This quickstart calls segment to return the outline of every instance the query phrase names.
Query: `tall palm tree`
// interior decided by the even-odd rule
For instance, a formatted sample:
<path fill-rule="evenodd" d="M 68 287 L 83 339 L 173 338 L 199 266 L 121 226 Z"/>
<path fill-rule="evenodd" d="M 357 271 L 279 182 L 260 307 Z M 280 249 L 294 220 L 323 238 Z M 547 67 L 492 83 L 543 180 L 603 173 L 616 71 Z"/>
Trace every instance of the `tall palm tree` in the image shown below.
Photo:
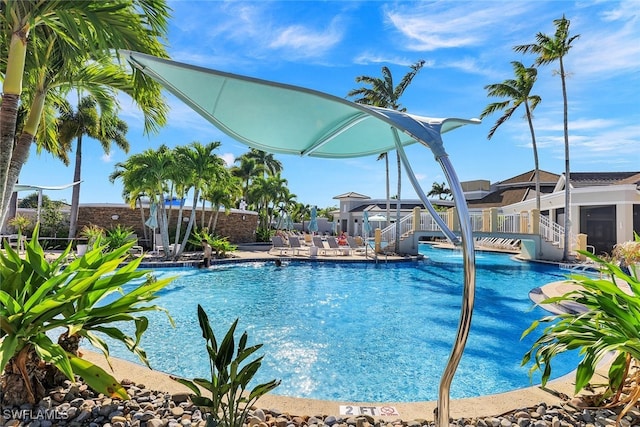
<path fill-rule="evenodd" d="M 126 123 L 118 118 L 114 111 L 98 111 L 97 102 L 92 96 L 87 96 L 80 99 L 76 111 L 66 102 L 61 108 L 58 131 L 60 143 L 67 146 L 74 139 L 76 140 L 74 174 L 74 182 L 81 182 L 82 152 L 83 136 L 87 136 L 99 142 L 105 153 L 109 154 L 112 142 L 126 153 L 129 149 L 129 144 L 125 136 L 128 129 Z M 70 222 L 69 237 L 73 238 L 76 234 L 80 191 L 80 184 L 73 186 Z"/>
<path fill-rule="evenodd" d="M 20 1 L 3 2 L 0 11 L 0 26 L 5 32 L 3 39 L 7 45 L 4 76 L 0 109 L 0 225 L 4 222 L 15 183 L 28 154 L 30 145 L 36 135 L 45 110 L 45 101 L 51 88 L 48 82 L 51 78 L 73 82 L 68 73 L 80 70 L 79 63 L 89 64 L 121 49 L 137 50 L 157 56 L 166 56 L 166 51 L 162 43 L 167 31 L 169 9 L 165 0 L 122 0 L 114 2 L 93 1 L 71 2 L 64 0 Z M 135 69 L 129 79 L 130 94 L 144 112 L 146 130 L 154 130 L 166 120 L 166 106 L 162 100 L 159 85 Z M 24 83 L 32 84 L 36 80 L 38 85 L 30 88 L 33 96 L 28 109 L 28 117 L 17 140 L 18 114 Z M 35 75 L 41 75 L 40 79 L 31 79 Z"/>
<path fill-rule="evenodd" d="M 170 180 L 176 156 L 174 152 L 165 145 L 161 145 L 158 149 L 148 149 L 140 153 L 132 155 L 124 162 L 116 164 L 116 170 L 111 174 L 109 179 L 113 182 L 117 179 L 122 179 L 123 187 L 132 194 L 145 194 L 149 197 L 150 203 L 155 203 L 158 207 L 158 215 L 159 229 L 163 247 L 169 248 L 168 218 L 164 201 L 171 184 Z M 130 203 L 133 207 L 136 199 L 132 197 Z"/>
<path fill-rule="evenodd" d="M 411 71 L 406 74 L 398 85 L 394 86 L 392 75 L 388 67 L 382 67 L 382 77 L 358 76 L 355 81 L 369 86 L 352 90 L 346 95 L 349 97 L 356 97 L 355 102 L 363 104 L 386 108 L 401 111 L 407 111 L 399 102 L 400 98 L 413 79 L 425 64 L 425 60 L 421 60 L 410 66 Z M 396 204 L 396 249 L 399 242 L 400 219 L 401 177 L 401 162 L 399 153 L 397 153 L 397 172 L 398 176 L 397 187 L 398 202 Z M 387 201 L 389 204 L 389 193 L 387 190 Z"/>
<path fill-rule="evenodd" d="M 249 190 L 252 179 L 257 176 L 262 175 L 262 172 L 255 160 L 244 155 L 240 155 L 235 161 L 241 163 L 237 166 L 233 166 L 231 169 L 231 173 L 242 180 L 243 184 L 243 195 L 244 199 L 247 203 L 251 204 L 249 197 Z M 259 175 L 255 172 L 259 170 Z"/>
<path fill-rule="evenodd" d="M 257 165 L 261 165 L 263 176 L 270 175 L 268 176 L 273 176 L 281 172 L 282 172 L 282 164 L 279 160 L 275 159 L 274 155 L 270 153 L 257 149 L 251 148 L 249 152 L 242 155 L 250 159 L 253 159 Z"/>
<path fill-rule="evenodd" d="M 537 79 L 537 69 L 534 67 L 525 67 L 521 62 L 513 61 L 512 64 L 514 70 L 515 78 L 506 80 L 501 83 L 491 84 L 484 87 L 488 92 L 488 96 L 506 98 L 505 100 L 489 104 L 481 113 L 480 118 L 483 118 L 497 111 L 504 111 L 504 113 L 496 122 L 489 132 L 488 139 L 491 139 L 498 128 L 509 119 L 518 108 L 523 105 L 531 136 L 534 158 L 534 166 L 536 198 L 536 209 L 540 211 L 540 190 L 539 163 L 536 139 L 533 124 L 532 113 L 541 100 L 540 96 L 531 94 L 531 90 Z"/>
<path fill-rule="evenodd" d="M 564 17 L 553 21 L 556 30 L 554 36 L 551 36 L 541 33 L 536 34 L 536 43 L 515 46 L 514 49 L 517 52 L 538 54 L 538 56 L 535 61 L 535 65 L 546 65 L 558 61 L 560 69 L 559 74 L 561 79 L 563 102 L 564 144 L 565 158 L 565 232 L 564 239 L 563 260 L 568 260 L 569 254 L 571 224 L 570 205 L 570 174 L 569 143 L 568 120 L 568 101 L 566 87 L 566 74 L 564 66 L 564 56 L 567 55 L 572 46 L 573 41 L 580 37 L 579 35 L 569 36 L 569 31 L 570 21 Z"/>
<path fill-rule="evenodd" d="M 181 146 L 176 148 L 177 158 L 175 164 L 178 165 L 184 175 L 189 176 L 188 183 L 193 191 L 192 209 L 185 233 L 179 250 L 174 254 L 174 259 L 180 256 L 186 245 L 195 221 L 197 204 L 201 192 L 206 186 L 208 181 L 217 180 L 223 173 L 224 165 L 224 161 L 213 152 L 220 147 L 221 143 L 217 141 L 203 145 L 198 142 L 194 142 L 185 147 Z M 179 220 L 177 225 L 176 236 L 180 234 L 179 230 L 181 225 L 182 220 Z"/>

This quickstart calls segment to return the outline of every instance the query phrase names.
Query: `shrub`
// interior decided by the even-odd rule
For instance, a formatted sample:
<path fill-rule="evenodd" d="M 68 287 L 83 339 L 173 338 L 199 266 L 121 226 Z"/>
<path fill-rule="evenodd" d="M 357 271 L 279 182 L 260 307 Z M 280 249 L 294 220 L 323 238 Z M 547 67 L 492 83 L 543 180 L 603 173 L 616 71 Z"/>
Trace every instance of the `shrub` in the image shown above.
<path fill-rule="evenodd" d="M 257 385 L 246 394 L 247 387 L 261 366 L 263 356 L 253 360 L 247 360 L 251 355 L 261 348 L 262 344 L 247 347 L 248 336 L 246 332 L 242 334 L 236 349 L 234 336 L 238 321 L 237 318 L 228 331 L 219 346 L 205 311 L 198 304 L 198 318 L 203 337 L 206 341 L 206 348 L 209 355 L 210 371 L 210 379 L 197 378 L 192 381 L 185 379 L 173 377 L 173 379 L 193 390 L 192 401 L 198 406 L 206 408 L 210 411 L 207 421 L 207 426 L 242 427 L 248 412 L 258 399 L 278 386 L 280 381 L 273 380 L 267 383 Z M 211 398 L 202 396 L 199 386 L 211 393 Z"/>
<path fill-rule="evenodd" d="M 6 242 L 4 248 L 6 255 L 0 252 L 0 366 L 4 403 L 8 405 L 36 402 L 45 395 L 45 378 L 52 365 L 73 382 L 78 374 L 90 387 L 105 395 L 122 398 L 128 397 L 123 387 L 110 375 L 102 369 L 77 356 L 77 347 L 80 339 L 85 338 L 109 359 L 108 347 L 102 336 L 107 336 L 122 343 L 148 365 L 145 352 L 138 346 L 149 320 L 141 314 L 147 311 L 167 311 L 160 307 L 149 304 L 172 279 L 147 280 L 125 293 L 122 287 L 132 280 L 144 277 L 147 271 L 137 269 L 140 258 L 120 267 L 127 256 L 132 243 L 112 251 L 105 251 L 105 246 L 99 246 L 67 264 L 71 245 L 56 259 L 48 261 L 38 242 L 37 226 L 22 258 Z M 123 322 L 133 324 L 136 328 L 133 336 L 126 335 L 120 328 Z M 52 340 L 51 334 L 63 330 L 57 343 Z"/>
<path fill-rule="evenodd" d="M 133 230 L 130 228 L 123 227 L 119 224 L 114 228 L 107 230 L 106 235 L 104 239 L 108 250 L 113 250 L 123 246 L 133 240 Z"/>
<path fill-rule="evenodd" d="M 549 324 L 522 359 L 523 366 L 533 360 L 530 372 L 541 370 L 543 387 L 547 382 L 551 373 L 551 362 L 555 356 L 566 351 L 577 350 L 582 357 L 576 371 L 575 394 L 587 387 L 600 363 L 605 357 L 615 351 L 616 355 L 608 371 L 608 382 L 606 390 L 601 394 L 602 401 L 609 400 L 611 405 L 626 404 L 617 421 L 640 399 L 640 372 L 632 369 L 640 360 L 640 282 L 636 275 L 627 274 L 614 263 L 608 262 L 587 252 L 579 252 L 600 265 L 602 275 L 599 279 L 578 275 L 569 276 L 570 281 L 576 285 L 576 289 L 564 295 L 543 300 L 543 304 L 568 301 L 582 305 L 585 310 L 578 313 L 566 313 L 544 317 L 539 321 L 535 321 L 523 334 L 523 338 L 534 330 L 542 323 Z M 628 397 L 622 398 L 623 390 L 631 384 L 631 391 L 625 391 Z"/>

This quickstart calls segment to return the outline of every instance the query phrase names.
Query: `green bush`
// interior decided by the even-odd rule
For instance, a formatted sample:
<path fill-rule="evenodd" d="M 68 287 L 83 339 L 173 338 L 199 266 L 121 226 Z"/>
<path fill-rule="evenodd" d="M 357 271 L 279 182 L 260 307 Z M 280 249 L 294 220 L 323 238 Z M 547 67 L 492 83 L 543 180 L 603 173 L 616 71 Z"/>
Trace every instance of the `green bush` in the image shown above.
<path fill-rule="evenodd" d="M 104 239 L 107 246 L 107 250 L 114 250 L 121 247 L 126 244 L 133 240 L 133 230 L 130 228 L 123 227 L 119 224 L 114 228 L 107 230 L 106 235 Z"/>
<path fill-rule="evenodd" d="M 85 338 L 109 359 L 109 349 L 102 336 L 107 336 L 122 343 L 148 365 L 145 353 L 139 346 L 140 339 L 147 328 L 148 320 L 142 313 L 149 311 L 167 311 L 163 308 L 148 304 L 157 298 L 157 293 L 173 279 L 147 280 L 125 293 L 122 287 L 132 280 L 144 277 L 149 271 L 137 270 L 140 258 L 119 267 L 127 257 L 132 242 L 112 251 L 105 251 L 106 246 L 98 246 L 84 255 L 69 262 L 71 245 L 57 258 L 51 261 L 47 260 L 38 241 L 38 227 L 28 244 L 23 258 L 5 243 L 4 252 L 0 254 L 0 365 L 4 404 L 35 403 L 44 396 L 45 388 L 44 379 L 52 365 L 73 382 L 78 374 L 93 389 L 108 396 L 128 398 L 124 389 L 108 372 L 77 356 L 77 346 L 80 339 Z M 134 336 L 127 335 L 120 328 L 123 322 L 135 325 Z M 52 340 L 50 333 L 63 330 L 57 343 Z"/>
<path fill-rule="evenodd" d="M 627 274 L 615 263 L 608 262 L 587 252 L 579 252 L 601 266 L 601 278 L 595 278 L 578 275 L 569 276 L 570 282 L 576 285 L 576 289 L 561 296 L 545 299 L 542 304 L 569 302 L 583 306 L 584 310 L 577 313 L 565 313 L 545 317 L 535 322 L 523 333 L 523 337 L 531 333 L 542 323 L 549 324 L 522 359 L 522 365 L 534 360 L 530 372 L 542 370 L 542 384 L 546 385 L 551 373 L 551 362 L 556 355 L 567 351 L 578 350 L 582 358 L 577 367 L 575 389 L 576 394 L 588 386 L 599 364 L 610 354 L 615 353 L 615 358 L 609 368 L 607 389 L 601 395 L 602 401 L 609 400 L 611 404 L 627 404 L 620 415 L 619 419 L 640 399 L 640 373 L 632 368 L 640 362 L 640 281 L 635 273 Z M 633 384 L 627 398 L 622 398 L 623 389 Z"/>
<path fill-rule="evenodd" d="M 207 426 L 242 427 L 245 421 L 249 409 L 256 403 L 258 399 L 278 386 L 280 381 L 273 380 L 267 383 L 256 385 L 247 393 L 248 385 L 260 368 L 263 357 L 252 360 L 247 360 L 251 355 L 261 348 L 262 344 L 247 347 L 248 336 L 246 332 L 242 334 L 236 349 L 234 336 L 238 321 L 237 318 L 228 331 L 219 346 L 205 311 L 198 304 L 198 318 L 203 337 L 206 341 L 206 348 L 209 355 L 210 371 L 210 379 L 197 378 L 192 381 L 185 379 L 173 377 L 173 379 L 193 390 L 192 400 L 195 404 L 209 410 Z M 202 396 L 199 386 L 211 393 L 211 398 Z"/>

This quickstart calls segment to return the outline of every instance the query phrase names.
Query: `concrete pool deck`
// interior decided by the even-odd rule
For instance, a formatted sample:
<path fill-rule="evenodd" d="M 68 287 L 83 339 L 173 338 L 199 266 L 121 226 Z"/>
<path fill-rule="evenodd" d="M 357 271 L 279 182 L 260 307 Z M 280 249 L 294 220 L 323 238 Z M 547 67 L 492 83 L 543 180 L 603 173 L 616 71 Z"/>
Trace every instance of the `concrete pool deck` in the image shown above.
<path fill-rule="evenodd" d="M 532 407 L 544 402 L 549 405 L 563 405 L 573 396 L 574 384 L 574 374 L 572 373 L 560 378 L 549 382 L 545 388 L 534 386 L 494 395 L 461 399 L 452 399 L 450 403 L 450 416 L 454 418 L 495 416 L 523 408 Z M 389 406 L 395 408 L 397 415 L 382 418 L 391 420 L 398 419 L 407 420 L 420 419 L 433 420 L 437 401 L 421 402 L 341 402 L 279 396 L 275 394 L 269 394 L 259 400 L 256 406 L 267 409 L 274 409 L 294 415 L 341 415 L 340 406 L 350 406 L 361 408 L 378 407 Z M 150 389 L 176 393 L 189 393 L 188 389 L 171 379 L 167 373 L 151 370 L 143 366 L 118 359 L 112 359 L 113 375 L 119 380 L 129 379 Z M 269 254 L 264 248 L 248 249 L 234 252 L 232 260 L 245 261 L 251 260 L 264 261 L 279 259 L 309 260 L 309 256 L 303 255 L 294 256 Z M 564 294 L 567 290 L 565 282 L 554 282 L 540 288 L 546 297 Z M 362 261 L 375 262 L 375 260 L 359 255 L 348 255 L 326 256 L 322 255 L 315 258 L 330 261 Z M 108 365 L 101 354 L 87 352 L 84 357 L 109 371 Z M 384 261 L 410 261 L 410 258 L 389 256 Z"/>

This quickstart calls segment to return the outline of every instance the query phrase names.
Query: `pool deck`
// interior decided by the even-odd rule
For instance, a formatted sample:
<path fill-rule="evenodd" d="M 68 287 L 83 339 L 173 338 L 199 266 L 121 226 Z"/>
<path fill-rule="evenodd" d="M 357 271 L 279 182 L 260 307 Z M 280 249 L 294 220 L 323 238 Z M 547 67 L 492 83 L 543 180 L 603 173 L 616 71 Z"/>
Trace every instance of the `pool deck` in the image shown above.
<path fill-rule="evenodd" d="M 573 396 L 574 374 L 572 373 L 560 378 L 549 382 L 545 388 L 534 386 L 495 395 L 461 399 L 452 399 L 450 403 L 450 416 L 454 418 L 471 417 L 484 417 L 501 415 L 519 409 L 534 406 L 544 402 L 550 405 L 561 405 Z M 340 415 L 340 405 L 347 405 L 361 407 L 374 407 L 390 406 L 396 409 L 397 415 L 382 418 L 392 421 L 396 419 L 409 420 L 420 419 L 433 420 L 437 401 L 407 403 L 403 402 L 342 402 L 286 397 L 269 394 L 259 400 L 256 406 L 267 409 L 274 409 L 294 415 Z M 415 258 L 391 256 L 379 256 L 377 260 L 363 255 L 339 255 L 310 257 L 306 255 L 271 254 L 263 247 L 249 248 L 243 247 L 229 259 L 237 261 L 295 260 L 344 262 L 378 262 L 411 261 Z M 151 389 L 177 393 L 186 393 L 189 389 L 170 379 L 169 374 L 151 370 L 143 366 L 118 359 L 112 359 L 114 377 L 119 380 L 130 379 Z M 548 297 L 564 294 L 567 290 L 567 283 L 561 281 L 548 284 L 539 289 L 539 294 Z M 101 354 L 87 352 L 84 357 L 108 370 L 108 365 Z M 151 257 L 144 260 L 145 264 L 161 263 L 156 259 Z M 196 262 L 196 254 L 190 265 Z"/>

